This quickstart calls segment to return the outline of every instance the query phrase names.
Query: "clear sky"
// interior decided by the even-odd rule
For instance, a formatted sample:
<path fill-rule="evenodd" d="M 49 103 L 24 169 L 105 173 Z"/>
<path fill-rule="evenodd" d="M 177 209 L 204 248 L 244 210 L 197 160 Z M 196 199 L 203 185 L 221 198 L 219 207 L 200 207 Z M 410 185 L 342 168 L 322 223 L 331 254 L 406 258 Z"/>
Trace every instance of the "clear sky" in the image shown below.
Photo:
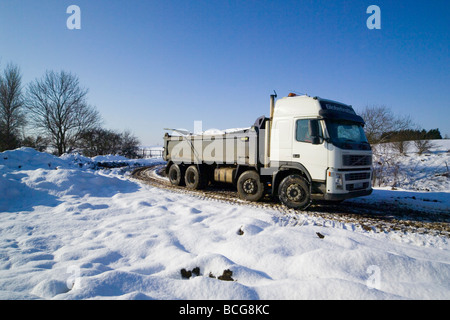
<path fill-rule="evenodd" d="M 89 89 L 88 101 L 100 111 L 107 128 L 132 131 L 146 145 L 162 143 L 164 127 L 194 129 L 194 121 L 203 120 L 203 129 L 221 129 L 251 126 L 257 117 L 269 114 L 269 96 L 275 89 L 280 98 L 293 91 L 340 101 L 361 109 L 367 105 L 386 105 L 399 115 L 408 115 L 426 130 L 438 127 L 443 135 L 450 134 L 450 25 L 449 20 L 450 0 L 410 1 L 363 1 L 300 0 L 296 1 L 154 0 L 69 0 L 0 0 L 0 69 L 11 61 L 21 68 L 24 85 L 36 78 L 42 77 L 46 70 L 69 71 L 77 75 L 82 85 Z M 65 12 L 71 4 L 81 8 L 81 30 L 69 30 L 65 24 L 70 15 Z M 369 30 L 366 25 L 368 7 L 374 4 L 381 8 L 381 29 Z"/>

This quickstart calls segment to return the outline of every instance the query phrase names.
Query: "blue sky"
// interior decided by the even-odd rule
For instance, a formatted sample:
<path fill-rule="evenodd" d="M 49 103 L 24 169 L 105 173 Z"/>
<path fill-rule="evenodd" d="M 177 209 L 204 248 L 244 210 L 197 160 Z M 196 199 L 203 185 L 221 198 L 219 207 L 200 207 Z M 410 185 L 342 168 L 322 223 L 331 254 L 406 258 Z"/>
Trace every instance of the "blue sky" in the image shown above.
<path fill-rule="evenodd" d="M 203 129 L 243 127 L 251 125 L 257 117 L 269 114 L 269 96 L 275 89 L 281 98 L 292 91 L 341 101 L 360 109 L 367 105 L 386 105 L 399 115 L 411 115 L 412 119 L 425 129 L 439 128 L 442 134 L 450 134 L 450 53 L 450 25 L 448 21 L 450 2 L 446 0 L 416 1 L 324 1 L 252 1 L 198 0 L 184 1 L 46 0 L 0 0 L 0 69 L 10 61 L 20 66 L 24 84 L 42 76 L 46 70 L 67 70 L 77 75 L 82 85 L 89 88 L 88 100 L 102 113 L 105 127 L 132 131 L 145 145 L 161 143 L 165 127 L 194 129 L 194 121 L 203 120 Z M 66 25 L 68 5 L 78 5 L 81 10 L 81 30 L 69 30 Z M 373 3 L 381 8 L 381 30 L 369 30 L 365 23 L 370 16 L 365 10 Z"/>

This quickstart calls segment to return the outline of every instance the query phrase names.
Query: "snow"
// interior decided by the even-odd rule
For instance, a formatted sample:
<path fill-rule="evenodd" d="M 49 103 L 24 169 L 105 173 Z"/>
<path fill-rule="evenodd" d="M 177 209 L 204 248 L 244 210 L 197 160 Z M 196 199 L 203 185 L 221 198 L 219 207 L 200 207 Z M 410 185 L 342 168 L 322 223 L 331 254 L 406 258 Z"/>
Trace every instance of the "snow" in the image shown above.
<path fill-rule="evenodd" d="M 215 135 L 232 134 L 238 132 L 239 132 L 250 129 L 249 127 L 244 127 L 246 128 L 234 128 L 226 129 L 222 130 L 214 128 L 208 129 L 200 133 L 202 135 Z"/>
<path fill-rule="evenodd" d="M 447 237 L 396 232 L 378 233 L 337 223 L 331 224 L 321 218 L 303 213 L 298 217 L 247 205 L 236 205 L 163 190 L 129 179 L 130 171 L 125 168 L 97 169 L 95 163 L 99 161 L 115 161 L 132 166 L 161 162 L 161 159 L 129 160 L 112 156 L 89 158 L 78 155 L 54 156 L 25 148 L 0 153 L 0 299 L 313 299 L 450 299 L 450 247 Z M 394 202 L 409 207 L 419 204 L 437 212 L 448 211 L 450 201 L 448 184 L 444 184 L 432 192 L 417 191 L 417 183 L 408 185 L 405 181 L 401 189 L 394 190 L 388 185 L 376 189 L 373 195 L 351 201 Z M 180 276 L 180 269 L 190 270 L 200 267 L 200 275 L 185 279 Z M 222 281 L 216 278 L 227 269 L 231 270 L 233 281 Z M 448 159 L 448 152 L 443 149 L 430 155 Z"/>
<path fill-rule="evenodd" d="M 383 177 L 376 182 L 376 186 L 387 186 L 410 190 L 427 191 L 446 191 L 450 190 L 450 179 L 448 179 L 450 175 L 450 140 L 429 140 L 433 146 L 429 152 L 425 152 L 421 155 L 417 155 L 417 149 L 412 142 L 407 142 L 407 151 L 405 155 L 399 155 L 399 153 L 394 151 L 389 143 L 374 146 L 374 168 L 380 172 Z"/>
<path fill-rule="evenodd" d="M 183 128 L 175 129 L 165 129 L 171 131 L 171 135 L 174 136 L 180 136 L 201 135 L 216 135 L 231 134 L 242 131 L 250 129 L 250 127 L 245 127 L 243 128 L 235 128 L 223 129 L 212 128 L 199 132 L 192 133 L 188 130 Z"/>

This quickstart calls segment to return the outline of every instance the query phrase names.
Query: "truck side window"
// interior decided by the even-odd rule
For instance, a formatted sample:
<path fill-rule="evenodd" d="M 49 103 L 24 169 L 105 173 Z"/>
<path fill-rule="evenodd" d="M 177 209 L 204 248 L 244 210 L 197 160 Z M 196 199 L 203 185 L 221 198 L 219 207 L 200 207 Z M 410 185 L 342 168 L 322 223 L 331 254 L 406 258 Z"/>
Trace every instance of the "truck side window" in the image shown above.
<path fill-rule="evenodd" d="M 300 142 L 306 142 L 311 143 L 312 139 L 309 133 L 309 129 L 310 121 L 312 120 L 306 119 L 301 119 L 296 121 L 296 140 Z M 322 130 L 319 123 L 320 131 L 320 135 L 322 138 Z"/>

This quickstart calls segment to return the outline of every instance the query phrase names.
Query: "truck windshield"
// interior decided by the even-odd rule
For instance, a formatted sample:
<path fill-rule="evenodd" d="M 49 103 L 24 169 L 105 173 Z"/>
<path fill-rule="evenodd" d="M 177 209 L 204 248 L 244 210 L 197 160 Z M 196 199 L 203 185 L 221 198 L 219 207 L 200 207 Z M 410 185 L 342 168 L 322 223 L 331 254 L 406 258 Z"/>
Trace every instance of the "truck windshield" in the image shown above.
<path fill-rule="evenodd" d="M 352 149 L 369 150 L 370 146 L 365 135 L 363 127 L 360 123 L 353 122 L 346 120 L 330 119 L 326 119 L 327 130 L 333 144 L 334 145 L 340 148 L 347 149 Z"/>

